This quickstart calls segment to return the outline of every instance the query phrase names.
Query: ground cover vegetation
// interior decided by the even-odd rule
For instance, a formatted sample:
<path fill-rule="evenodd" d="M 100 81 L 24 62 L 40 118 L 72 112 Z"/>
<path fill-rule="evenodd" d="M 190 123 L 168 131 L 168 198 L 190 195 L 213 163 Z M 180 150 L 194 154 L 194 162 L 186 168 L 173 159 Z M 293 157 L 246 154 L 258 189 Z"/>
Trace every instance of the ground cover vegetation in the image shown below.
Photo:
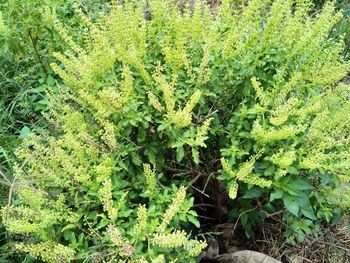
<path fill-rule="evenodd" d="M 349 86 L 344 81 L 349 71 L 349 5 L 342 2 L 313 3 L 307 0 L 289 1 L 252 0 L 248 2 L 225 0 L 215 5 L 201 1 L 181 2 L 153 0 L 144 1 L 28 1 L 10 0 L 0 4 L 0 21 L 1 61 L 0 74 L 0 177 L 1 183 L 0 262 L 198 262 L 200 253 L 206 246 L 206 229 L 200 226 L 208 215 L 197 207 L 209 207 L 207 213 L 214 213 L 216 222 L 239 222 L 247 237 L 253 237 L 261 224 L 273 215 L 281 216 L 277 226 L 283 233 L 285 242 L 291 244 L 303 242 L 306 236 L 319 236 L 324 225 L 340 223 L 350 205 L 350 115 Z"/>

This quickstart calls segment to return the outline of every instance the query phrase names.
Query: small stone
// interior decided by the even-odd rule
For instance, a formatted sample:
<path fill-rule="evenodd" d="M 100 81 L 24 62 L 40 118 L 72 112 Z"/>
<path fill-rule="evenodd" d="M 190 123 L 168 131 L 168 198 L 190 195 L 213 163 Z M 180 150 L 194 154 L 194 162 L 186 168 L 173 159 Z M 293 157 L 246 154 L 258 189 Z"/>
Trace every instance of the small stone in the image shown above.
<path fill-rule="evenodd" d="M 218 262 L 223 263 L 282 263 L 282 262 L 262 253 L 254 251 L 248 250 L 244 250 L 236 252 L 223 254 L 217 257 Z"/>

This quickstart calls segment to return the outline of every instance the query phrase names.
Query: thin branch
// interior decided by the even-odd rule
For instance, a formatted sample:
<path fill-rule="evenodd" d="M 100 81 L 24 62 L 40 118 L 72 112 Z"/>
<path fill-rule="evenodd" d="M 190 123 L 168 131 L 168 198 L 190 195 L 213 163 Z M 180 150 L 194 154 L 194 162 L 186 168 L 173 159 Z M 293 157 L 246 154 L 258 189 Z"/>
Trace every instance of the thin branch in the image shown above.
<path fill-rule="evenodd" d="M 197 176 L 189 182 L 189 183 L 186 189 L 187 189 L 191 186 L 194 187 L 192 186 L 202 175 L 199 171 L 197 175 Z"/>
<path fill-rule="evenodd" d="M 205 120 L 216 114 L 218 111 L 219 110 L 214 110 L 213 112 L 209 113 L 207 113 L 209 114 L 201 118 L 198 118 L 196 123 L 199 124 L 203 122 Z"/>

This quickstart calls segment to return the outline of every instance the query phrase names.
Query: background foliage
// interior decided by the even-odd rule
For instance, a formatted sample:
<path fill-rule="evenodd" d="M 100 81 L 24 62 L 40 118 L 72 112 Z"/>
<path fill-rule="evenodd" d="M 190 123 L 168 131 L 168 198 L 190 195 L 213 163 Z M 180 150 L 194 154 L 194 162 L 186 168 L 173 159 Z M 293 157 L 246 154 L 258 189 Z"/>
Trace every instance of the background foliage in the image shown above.
<path fill-rule="evenodd" d="M 253 1 L 241 4 L 224 1 L 216 9 L 198 1 L 192 6 L 177 6 L 169 1 L 152 1 L 136 4 L 127 2 L 122 5 L 87 0 L 76 5 L 74 1 L 24 1 L 11 0 L 0 5 L 0 40 L 2 44 L 0 139 L 3 187 L 3 226 L 7 231 L 1 233 L 3 256 L 0 260 L 33 262 L 35 258 L 49 262 L 73 259 L 90 262 L 125 260 L 160 262 L 173 260 L 193 262 L 205 244 L 189 237 L 183 230 L 192 231 L 200 225 L 192 208 L 194 198 L 185 196 L 185 188 L 180 185 L 203 187 L 211 198 L 195 194 L 197 204 L 215 204 L 219 220 L 241 221 L 247 236 L 253 236 L 255 227 L 274 214 L 280 214 L 287 242 L 303 242 L 305 235 L 317 235 L 325 223 L 337 223 L 348 207 L 349 155 L 349 87 L 341 83 L 349 70 L 349 7 L 345 2 L 320 4 L 316 10 L 309 1 Z M 227 190 L 223 192 L 217 179 L 223 181 Z"/>

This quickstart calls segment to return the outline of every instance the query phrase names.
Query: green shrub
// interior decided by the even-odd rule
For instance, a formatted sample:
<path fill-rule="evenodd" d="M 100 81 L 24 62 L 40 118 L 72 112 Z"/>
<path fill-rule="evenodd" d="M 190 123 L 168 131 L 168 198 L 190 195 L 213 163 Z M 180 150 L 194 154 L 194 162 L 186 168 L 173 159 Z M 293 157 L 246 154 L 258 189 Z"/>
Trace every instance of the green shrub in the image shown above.
<path fill-rule="evenodd" d="M 230 0 L 223 1 L 215 12 L 200 1 L 180 10 L 170 1 L 151 0 L 148 5 L 127 1 L 123 5 L 111 4 L 110 10 L 94 22 L 77 10 L 82 25 L 81 41 L 76 42 L 61 22 L 56 22 L 56 27 L 69 48 L 64 52 L 54 54 L 58 62 L 51 67 L 64 81 L 59 95 L 54 93 L 50 98 L 49 130 L 40 134 L 31 134 L 17 154 L 20 161 L 14 165 L 13 186 L 17 199 L 2 210 L 3 220 L 15 250 L 47 262 L 67 261 L 72 260 L 94 262 L 193 262 L 206 243 L 192 239 L 183 231 L 191 231 L 190 223 L 200 226 L 192 209 L 193 198 L 185 198 L 185 187 L 199 179 L 209 180 L 214 175 L 226 183 L 231 202 L 231 220 L 240 219 L 248 235 L 253 235 L 253 227 L 272 214 L 282 213 L 288 242 L 302 241 L 305 234 L 317 234 L 323 221 L 333 222 L 348 205 L 350 114 L 349 87 L 339 83 L 349 70 L 349 64 L 341 60 L 343 44 L 340 38 L 331 38 L 331 30 L 341 16 L 329 2 L 317 17 L 309 17 L 310 1 L 267 1 L 253 0 L 240 11 L 232 8 Z"/>
<path fill-rule="evenodd" d="M 7 137 L 18 137 L 20 131 L 24 126 L 34 127 L 35 120 L 39 119 L 39 112 L 47 108 L 46 96 L 45 92 L 49 86 L 51 87 L 55 86 L 55 76 L 49 65 L 54 60 L 52 53 L 63 49 L 64 45 L 60 36 L 54 27 L 54 22 L 55 18 L 64 19 L 69 26 L 70 30 L 76 35 L 80 35 L 80 31 L 79 22 L 74 15 L 74 1 L 48 0 L 43 1 L 33 0 L 26 1 L 14 0 L 0 2 L 0 61 L 2 65 L 0 72 L 0 82 L 1 86 L 0 91 L 0 107 L 1 111 L 0 120 L 0 133 Z M 98 11 L 102 10 L 106 7 L 103 1 L 92 1 L 85 0 L 81 4 L 91 17 L 96 17 Z M 89 11 L 93 8 L 94 12 Z M 78 42 L 81 39 L 76 38 Z"/>

